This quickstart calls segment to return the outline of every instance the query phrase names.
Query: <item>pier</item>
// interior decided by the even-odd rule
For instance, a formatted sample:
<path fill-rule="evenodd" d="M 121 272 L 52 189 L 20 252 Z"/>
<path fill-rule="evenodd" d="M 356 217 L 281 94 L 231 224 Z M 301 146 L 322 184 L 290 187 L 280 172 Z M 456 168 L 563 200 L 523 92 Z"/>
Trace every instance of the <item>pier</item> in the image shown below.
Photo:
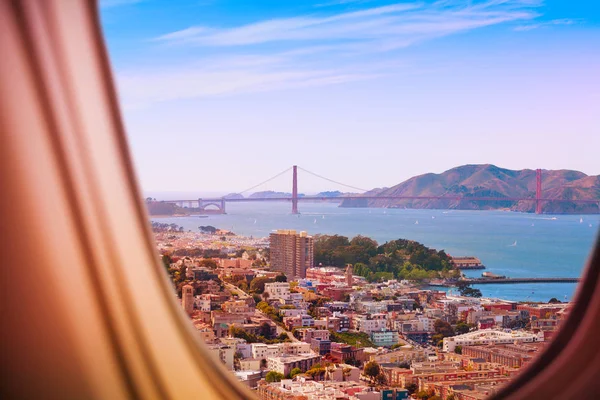
<path fill-rule="evenodd" d="M 535 283 L 578 283 L 581 278 L 549 277 L 544 277 L 542 278 L 486 278 L 464 279 L 459 281 L 447 282 L 430 283 L 430 286 L 434 286 L 451 287 L 455 286 L 459 283 L 463 283 L 471 285 L 492 284 L 512 284 Z"/>

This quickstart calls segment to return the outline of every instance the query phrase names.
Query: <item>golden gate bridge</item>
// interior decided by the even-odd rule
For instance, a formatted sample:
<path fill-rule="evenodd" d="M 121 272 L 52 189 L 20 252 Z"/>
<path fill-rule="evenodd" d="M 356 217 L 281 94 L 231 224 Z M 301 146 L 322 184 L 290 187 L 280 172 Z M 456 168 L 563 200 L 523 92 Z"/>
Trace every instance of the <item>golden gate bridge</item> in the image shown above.
<path fill-rule="evenodd" d="M 600 204 L 600 200 L 596 199 L 568 199 L 546 198 L 542 197 L 542 169 L 536 169 L 536 186 L 535 197 L 483 197 L 458 195 L 426 196 L 384 195 L 358 194 L 345 195 L 337 197 L 325 196 L 306 196 L 298 194 L 298 169 L 318 178 L 326 180 L 332 183 L 365 193 L 367 190 L 333 180 L 294 165 L 264 181 L 236 194 L 241 195 L 267 183 L 285 174 L 292 170 L 292 196 L 260 197 L 234 197 L 226 196 L 215 198 L 205 198 L 178 200 L 167 200 L 162 202 L 175 204 L 181 207 L 186 207 L 213 214 L 226 214 L 226 203 L 249 202 L 276 202 L 287 201 L 291 202 L 291 214 L 299 214 L 298 203 L 302 201 L 332 201 L 355 200 L 435 200 L 460 201 L 487 201 L 491 202 L 506 201 L 512 202 L 523 201 L 535 202 L 535 214 L 542 214 L 542 204 L 549 202 L 566 202 L 580 204 Z"/>

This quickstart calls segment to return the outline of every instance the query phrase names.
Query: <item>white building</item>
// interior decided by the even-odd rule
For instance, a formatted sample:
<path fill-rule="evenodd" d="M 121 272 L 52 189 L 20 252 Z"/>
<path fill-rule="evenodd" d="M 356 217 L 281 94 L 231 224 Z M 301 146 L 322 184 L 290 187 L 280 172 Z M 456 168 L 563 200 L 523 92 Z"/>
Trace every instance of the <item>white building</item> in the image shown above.
<path fill-rule="evenodd" d="M 267 364 L 269 370 L 278 372 L 284 375 L 288 375 L 292 369 L 297 368 L 303 371 L 306 371 L 316 364 L 320 362 L 322 356 L 312 353 L 307 354 L 291 355 L 267 358 Z"/>
<path fill-rule="evenodd" d="M 211 299 L 209 298 L 204 298 L 200 296 L 195 296 L 194 298 L 194 302 L 197 309 L 203 312 L 210 312 L 211 310 Z"/>
<path fill-rule="evenodd" d="M 286 301 L 290 301 L 290 284 L 287 282 L 272 282 L 265 284 L 264 293 L 268 293 L 269 299 L 280 299 Z"/>
<path fill-rule="evenodd" d="M 282 354 L 281 349 L 278 345 L 269 345 L 261 343 L 252 343 L 252 358 L 258 359 L 263 360 L 261 359 L 266 359 L 270 357 L 276 357 Z"/>
<path fill-rule="evenodd" d="M 236 351 L 240 353 L 242 356 L 242 358 L 252 358 L 252 344 L 246 343 L 238 343 L 236 346 Z"/>
<path fill-rule="evenodd" d="M 432 332 L 434 331 L 434 327 L 435 319 L 431 318 L 421 315 L 420 314 L 417 318 L 422 327 L 422 330 L 426 332 Z"/>
<path fill-rule="evenodd" d="M 220 360 L 225 364 L 228 369 L 233 370 L 234 357 L 235 351 L 235 347 L 231 346 L 221 345 L 208 345 L 207 347 L 210 354 L 216 359 Z"/>
<path fill-rule="evenodd" d="M 373 331 L 371 334 L 371 341 L 377 346 L 381 346 L 388 347 L 398 343 L 399 339 L 398 331 L 385 330 L 380 331 Z"/>
<path fill-rule="evenodd" d="M 387 327 L 387 314 L 374 314 L 370 316 L 364 315 L 359 315 L 354 317 L 354 325 L 356 331 L 363 332 L 369 334 L 374 331 L 381 331 Z"/>
<path fill-rule="evenodd" d="M 363 301 L 359 302 L 359 308 L 366 313 L 382 313 L 387 312 L 387 302 L 381 301 L 377 302 L 373 301 Z"/>
<path fill-rule="evenodd" d="M 303 342 L 286 342 L 276 345 L 281 348 L 281 355 L 295 355 L 302 354 L 311 353 L 310 344 Z"/>
<path fill-rule="evenodd" d="M 295 317 L 304 315 L 308 315 L 308 313 L 306 309 L 280 309 L 279 312 L 281 316 L 286 317 Z"/>
<path fill-rule="evenodd" d="M 488 329 L 484 329 L 452 337 L 443 338 L 443 351 L 447 352 L 451 352 L 455 350 L 456 346 L 467 346 L 493 344 L 531 343 L 532 342 L 544 341 L 543 331 L 538 334 L 534 334 L 522 331 L 505 331 Z"/>

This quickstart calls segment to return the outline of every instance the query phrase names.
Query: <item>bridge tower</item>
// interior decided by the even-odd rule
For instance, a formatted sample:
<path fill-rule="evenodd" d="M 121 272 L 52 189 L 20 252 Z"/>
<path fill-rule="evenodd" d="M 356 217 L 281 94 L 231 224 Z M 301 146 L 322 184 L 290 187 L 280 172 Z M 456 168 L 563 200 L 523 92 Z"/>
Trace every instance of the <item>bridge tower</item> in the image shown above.
<path fill-rule="evenodd" d="M 536 202 L 535 213 L 537 214 L 541 214 L 542 212 L 542 200 L 541 202 L 542 194 L 542 170 L 540 169 L 536 169 Z"/>
<path fill-rule="evenodd" d="M 299 214 L 298 209 L 298 198 L 297 177 L 297 167 L 295 164 L 293 167 L 293 177 L 292 198 L 292 214 Z"/>

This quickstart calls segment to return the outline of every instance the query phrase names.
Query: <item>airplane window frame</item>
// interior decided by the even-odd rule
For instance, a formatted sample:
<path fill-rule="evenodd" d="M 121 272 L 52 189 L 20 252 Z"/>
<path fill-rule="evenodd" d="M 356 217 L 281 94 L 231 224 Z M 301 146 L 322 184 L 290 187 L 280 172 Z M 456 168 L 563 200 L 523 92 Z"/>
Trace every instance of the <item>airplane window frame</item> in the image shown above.
<path fill-rule="evenodd" d="M 0 150 L 0 186 L 4 195 L 0 205 L 0 219 L 17 227 L 7 241 L 2 241 L 0 248 L 5 254 L 20 248 L 22 253 L 9 255 L 10 264 L 30 263 L 32 253 L 40 257 L 31 270 L 49 278 L 50 287 L 40 286 L 41 295 L 61 297 L 48 302 L 44 309 L 54 321 L 74 343 L 33 342 L 29 348 L 10 349 L 3 344 L 1 393 L 19 396 L 43 388 L 50 397 L 68 393 L 80 398 L 110 397 L 115 398 L 184 398 L 191 393 L 201 393 L 208 398 L 253 398 L 253 394 L 208 354 L 172 294 L 172 288 L 157 256 L 149 221 L 135 175 L 108 56 L 103 39 L 97 2 L 92 0 L 76 2 L 67 7 L 58 0 L 36 1 L 0 0 L 0 43 L 11 50 L 0 64 L 0 137 L 5 150 Z M 595 377 L 600 370 L 600 341 L 595 340 L 593 327 L 600 318 L 600 243 L 597 239 L 578 288 L 573 307 L 563 326 L 541 355 L 505 386 L 491 399 L 552 398 L 583 398 L 600 383 Z M 21 322 L 16 313 L 31 313 L 36 309 L 28 302 L 10 301 L 12 309 L 6 320 L 10 323 L 0 336 L 16 342 L 17 336 L 34 337 L 32 326 Z M 129 277 L 134 272 L 151 281 L 150 293 L 161 306 L 154 324 L 142 326 L 142 316 L 151 314 Z M 49 204 L 41 204 L 35 214 L 41 221 L 17 221 L 23 208 L 15 202 L 32 205 L 40 200 L 31 185 L 42 185 L 42 178 L 57 184 L 44 186 Z M 163 345 L 180 356 L 183 364 L 194 370 L 182 372 L 150 345 L 157 338 L 167 339 Z M 1 284 L 3 297 L 13 299 L 21 293 L 27 282 L 25 272 L 15 271 L 15 285 Z M 89 312 L 89 326 L 73 326 L 68 313 L 80 314 L 79 304 L 70 304 L 75 298 L 95 309 Z M 44 247 L 45 241 L 65 250 L 67 268 L 58 268 L 54 263 L 57 255 Z M 54 370 L 71 372 L 72 376 L 36 387 L 27 387 L 27 381 L 47 382 Z M 58 279 L 71 275 L 73 282 L 87 283 L 93 290 L 74 289 L 70 294 Z M 10 368 L 22 365 L 8 357 L 18 355 L 31 365 L 26 376 L 16 376 Z M 63 350 L 64 360 L 54 364 L 39 353 L 58 354 Z M 106 365 L 93 365 L 95 353 L 85 345 L 98 345 L 98 359 L 106 361 Z M 101 329 L 113 335 L 104 342 L 97 334 L 85 329 Z M 132 253 L 124 254 L 118 242 L 132 243 Z M 23 161 L 32 154 L 44 168 Z M 106 181 L 114 183 L 114 193 L 107 196 Z M 57 221 L 56 214 L 63 220 L 52 226 L 42 226 L 42 222 Z M 121 225 L 115 223 L 112 214 L 124 216 Z M 36 242 L 43 248 L 26 252 Z M 93 80 L 86 85 L 81 83 L 84 76 Z M 64 243 L 55 240 L 55 235 L 63 235 Z M 49 339 L 56 332 L 49 326 Z M 9 230 L 0 228 L 0 233 L 9 235 Z M 119 321 L 126 316 L 132 317 L 132 321 Z M 21 101 L 18 105 L 9 103 L 16 98 Z M 104 116 L 104 124 L 95 125 Z"/>

